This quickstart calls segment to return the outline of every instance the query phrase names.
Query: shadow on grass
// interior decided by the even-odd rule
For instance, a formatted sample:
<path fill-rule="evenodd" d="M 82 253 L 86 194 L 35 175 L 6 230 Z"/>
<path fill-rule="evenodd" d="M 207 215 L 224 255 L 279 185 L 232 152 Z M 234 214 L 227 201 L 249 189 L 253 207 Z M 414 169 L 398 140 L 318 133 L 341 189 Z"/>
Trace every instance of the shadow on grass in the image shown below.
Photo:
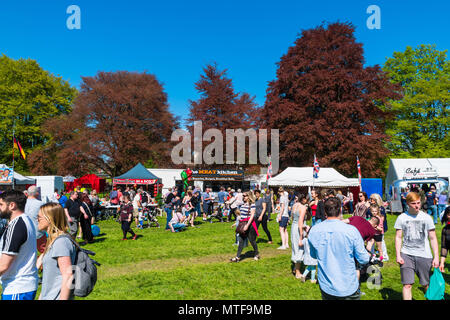
<path fill-rule="evenodd" d="M 251 251 L 247 251 L 244 255 L 243 253 L 240 257 L 241 262 L 242 261 L 246 259 L 253 259 L 254 257 L 254 252 L 253 250 Z"/>
<path fill-rule="evenodd" d="M 390 288 L 384 288 L 379 291 L 381 293 L 383 300 L 402 300 L 402 292 L 399 292 L 394 290 Z"/>

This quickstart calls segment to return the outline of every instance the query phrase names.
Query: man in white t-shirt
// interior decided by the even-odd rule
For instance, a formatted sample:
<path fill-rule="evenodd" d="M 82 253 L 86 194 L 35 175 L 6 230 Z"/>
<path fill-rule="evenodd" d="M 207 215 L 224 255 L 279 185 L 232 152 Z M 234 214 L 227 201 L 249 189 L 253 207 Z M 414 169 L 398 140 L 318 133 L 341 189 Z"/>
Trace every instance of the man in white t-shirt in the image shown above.
<path fill-rule="evenodd" d="M 138 228 L 140 227 L 138 219 L 139 215 L 139 210 L 143 210 L 141 202 L 141 194 L 143 190 L 142 189 L 138 189 L 136 194 L 133 199 L 133 213 L 135 220 L 137 229 Z"/>
<path fill-rule="evenodd" d="M 279 222 L 279 229 L 282 241 L 282 245 L 277 249 L 284 250 L 289 249 L 289 237 L 287 229 L 288 224 L 289 220 L 289 196 L 288 192 L 284 191 L 283 187 L 280 187 L 278 192 L 280 199 L 279 197 L 280 212 L 277 217 L 277 221 Z"/>
<path fill-rule="evenodd" d="M 24 214 L 25 205 L 27 200 L 26 196 L 20 191 L 12 190 L 0 194 L 0 217 L 9 220 L 8 225 L 0 240 L 0 267 L 1 285 L 3 290 L 2 295 L 2 300 L 34 300 L 38 286 L 38 271 L 36 267 L 36 254 L 37 250 L 36 241 L 36 231 L 35 226 L 32 220 L 29 216 Z"/>
<path fill-rule="evenodd" d="M 409 192 L 406 199 L 409 210 L 401 214 L 397 219 L 394 226 L 396 230 L 395 247 L 396 248 L 397 262 L 400 266 L 401 275 L 401 279 L 403 286 L 403 300 L 412 300 L 412 286 L 415 281 L 415 273 L 419 278 L 419 282 L 427 291 L 430 280 L 430 270 L 432 266 L 438 269 L 439 265 L 438 243 L 437 241 L 434 222 L 430 216 L 420 210 L 421 206 L 421 199 L 419 194 L 414 192 Z M 433 250 L 433 255 L 430 249 L 430 243 Z"/>

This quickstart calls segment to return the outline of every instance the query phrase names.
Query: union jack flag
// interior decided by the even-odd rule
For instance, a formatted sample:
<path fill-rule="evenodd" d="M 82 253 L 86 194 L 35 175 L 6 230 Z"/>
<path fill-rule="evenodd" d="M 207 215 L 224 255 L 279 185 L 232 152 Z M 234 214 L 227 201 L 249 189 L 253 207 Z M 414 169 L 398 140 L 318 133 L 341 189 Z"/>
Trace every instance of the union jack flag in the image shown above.
<path fill-rule="evenodd" d="M 359 158 L 357 155 L 357 167 L 358 173 L 359 185 L 361 188 L 361 170 Z"/>
<path fill-rule="evenodd" d="M 320 170 L 320 167 L 315 154 L 314 153 L 314 157 L 313 172 L 313 176 L 316 180 L 318 178 L 318 174 Z"/>

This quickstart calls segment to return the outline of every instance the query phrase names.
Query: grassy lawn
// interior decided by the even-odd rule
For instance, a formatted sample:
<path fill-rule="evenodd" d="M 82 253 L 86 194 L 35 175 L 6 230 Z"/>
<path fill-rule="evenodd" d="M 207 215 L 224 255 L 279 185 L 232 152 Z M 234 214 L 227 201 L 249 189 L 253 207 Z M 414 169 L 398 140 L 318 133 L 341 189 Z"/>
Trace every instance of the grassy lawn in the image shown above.
<path fill-rule="evenodd" d="M 267 238 L 261 227 L 258 243 L 262 259 L 254 262 L 251 245 L 242 251 L 247 258 L 236 264 L 229 263 L 229 258 L 235 256 L 237 247 L 232 245 L 234 241 L 234 231 L 231 227 L 231 223 L 206 223 L 197 218 L 197 228 L 175 233 L 154 227 L 136 231 L 140 237 L 135 241 L 121 241 L 122 235 L 119 223 L 112 221 L 103 221 L 97 222 L 102 231 L 96 243 L 84 246 L 98 253 L 94 258 L 103 264 L 98 269 L 98 281 L 94 290 L 86 299 L 121 300 L 131 299 L 172 300 L 191 299 L 195 300 L 226 299 L 299 300 L 321 299 L 319 284 L 302 283 L 291 274 L 290 250 L 283 251 L 275 249 L 281 244 L 277 221 L 268 222 L 274 243 L 267 244 Z M 390 259 L 382 268 L 383 284 L 379 290 L 367 288 L 364 282 L 361 287 L 364 293 L 362 300 L 400 300 L 402 288 L 399 268 L 395 261 L 394 236 L 395 232 L 393 228 L 396 216 L 388 216 L 389 230 L 385 237 Z M 424 300 L 424 292 L 419 289 L 418 280 L 416 276 L 416 284 L 413 289 L 413 299 Z M 439 241 L 442 227 L 439 223 L 437 230 Z M 450 295 L 450 287 L 446 287 L 446 300 Z M 161 226 L 165 226 L 165 218 L 159 218 Z M 450 275 L 445 275 L 446 283 L 450 284 Z"/>

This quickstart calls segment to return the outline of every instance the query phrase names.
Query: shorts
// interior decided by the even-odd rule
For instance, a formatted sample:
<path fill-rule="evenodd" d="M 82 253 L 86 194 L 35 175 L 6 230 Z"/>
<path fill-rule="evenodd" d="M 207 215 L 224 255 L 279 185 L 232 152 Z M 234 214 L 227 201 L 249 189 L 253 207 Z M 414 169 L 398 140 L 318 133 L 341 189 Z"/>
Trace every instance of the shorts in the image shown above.
<path fill-rule="evenodd" d="M 401 277 L 401 281 L 403 285 L 414 284 L 415 280 L 414 274 L 418 275 L 420 285 L 425 286 L 429 284 L 430 280 L 430 272 L 432 264 L 432 258 L 426 258 L 404 254 L 405 253 L 401 253 L 401 256 L 404 261 L 404 264 L 400 266 Z"/>
<path fill-rule="evenodd" d="M 289 217 L 283 217 L 282 215 L 280 222 L 279 221 L 279 226 L 283 228 L 287 228 L 288 223 L 289 219 Z"/>
<path fill-rule="evenodd" d="M 377 234 L 373 236 L 375 237 L 374 238 L 375 242 L 382 242 L 383 238 L 383 235 L 381 234 Z"/>
<path fill-rule="evenodd" d="M 6 295 L 2 294 L 1 298 L 3 299 L 1 300 L 34 300 L 36 295 L 36 292 L 38 291 L 34 291 L 30 292 L 16 294 Z"/>

